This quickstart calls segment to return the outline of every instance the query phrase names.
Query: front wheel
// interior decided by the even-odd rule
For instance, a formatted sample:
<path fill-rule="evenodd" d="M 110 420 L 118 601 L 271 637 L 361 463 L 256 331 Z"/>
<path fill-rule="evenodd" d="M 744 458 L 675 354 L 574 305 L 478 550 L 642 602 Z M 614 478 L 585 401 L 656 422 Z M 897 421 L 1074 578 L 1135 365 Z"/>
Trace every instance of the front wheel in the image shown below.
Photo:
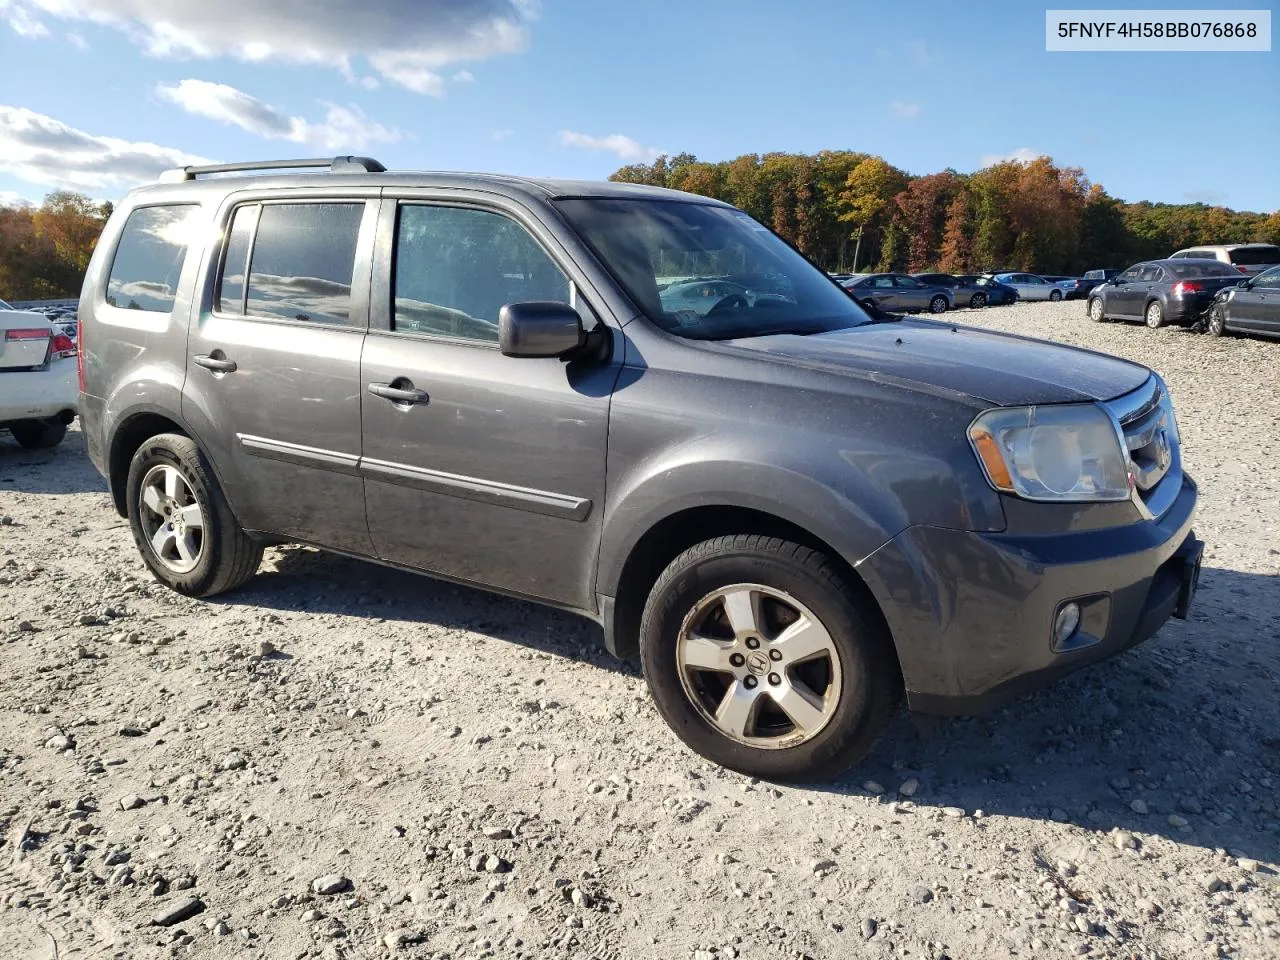
<path fill-rule="evenodd" d="M 978 309 L 987 306 L 988 302 L 987 294 L 979 292 L 972 295 L 969 302 L 969 306 L 974 309 Z"/>
<path fill-rule="evenodd" d="M 1226 322 L 1225 309 L 1221 303 L 1214 303 L 1210 310 L 1205 327 L 1205 331 L 1209 336 L 1219 337 L 1223 336 L 1226 330 Z"/>
<path fill-rule="evenodd" d="M 1049 298 L 1050 302 L 1060 302 L 1063 298 L 1063 293 L 1059 290 L 1050 291 Z"/>
<path fill-rule="evenodd" d="M 1147 307 L 1145 313 L 1145 321 L 1148 328 L 1157 329 L 1165 326 L 1165 317 L 1162 305 L 1158 300 L 1150 303 Z"/>
<path fill-rule="evenodd" d="M 653 587 L 640 623 L 643 672 L 660 714 L 689 747 L 709 760 L 746 774 L 786 781 L 829 779 L 864 757 L 885 727 L 900 699 L 901 681 L 889 636 L 873 606 L 823 554 L 798 544 L 757 535 L 735 535 L 708 540 L 685 551 L 670 564 Z"/>
<path fill-rule="evenodd" d="M 25 420 L 12 423 L 9 428 L 14 438 L 24 449 L 40 449 L 56 447 L 66 437 L 67 425 L 60 419 L 48 420 Z"/>
<path fill-rule="evenodd" d="M 160 434 L 147 439 L 133 456 L 127 480 L 126 498 L 130 528 L 143 559 L 157 580 L 179 593 L 196 597 L 211 597 L 242 585 L 257 572 L 263 549 L 242 530 L 220 489 L 207 461 L 193 440 L 181 434 Z"/>
<path fill-rule="evenodd" d="M 949 306 L 948 300 L 945 296 L 939 295 L 932 298 L 929 305 L 930 312 L 936 314 L 946 312 Z"/>
<path fill-rule="evenodd" d="M 1091 300 L 1089 304 L 1089 316 L 1092 321 L 1096 323 L 1102 323 L 1106 320 L 1104 303 L 1100 297 Z"/>

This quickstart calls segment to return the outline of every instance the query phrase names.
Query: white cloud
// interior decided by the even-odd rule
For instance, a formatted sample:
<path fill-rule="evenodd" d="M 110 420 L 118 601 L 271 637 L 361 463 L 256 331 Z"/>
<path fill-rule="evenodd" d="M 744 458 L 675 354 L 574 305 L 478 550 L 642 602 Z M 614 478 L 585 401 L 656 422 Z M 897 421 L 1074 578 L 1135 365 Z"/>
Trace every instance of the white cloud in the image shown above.
<path fill-rule="evenodd" d="M 999 154 L 993 153 L 983 155 L 979 165 L 981 169 L 1004 162 L 1028 163 L 1044 155 L 1042 152 L 1028 147 L 1020 147 L 1007 154 Z"/>
<path fill-rule="evenodd" d="M 21 208 L 35 206 L 34 202 L 15 191 L 9 190 L 0 190 L 0 207 L 16 207 Z"/>
<path fill-rule="evenodd" d="M 87 41 L 81 34 L 74 32 L 67 33 L 67 40 L 75 47 L 80 50 L 87 50 L 89 45 Z"/>
<path fill-rule="evenodd" d="M 912 40 L 905 43 L 905 48 L 908 59 L 915 65 L 922 66 L 935 62 L 938 58 L 937 54 L 925 40 Z"/>
<path fill-rule="evenodd" d="M 510 128 L 499 128 L 488 131 L 491 138 L 496 141 L 501 141 L 509 138 L 515 135 L 514 129 Z"/>
<path fill-rule="evenodd" d="M 897 116 L 904 119 L 912 119 L 918 116 L 921 110 L 921 105 L 917 103 L 906 102 L 901 100 L 895 99 L 889 105 L 889 109 Z"/>
<path fill-rule="evenodd" d="M 51 18 L 104 25 L 121 31 L 154 57 L 211 59 L 226 56 L 253 62 L 319 64 L 349 73 L 351 57 L 361 56 L 383 78 L 417 92 L 439 96 L 443 91 L 442 67 L 522 50 L 528 45 L 528 25 L 536 10 L 536 0 L 317 0 L 113 0 L 0 0 L 0 17 L 25 36 L 48 29 L 43 21 Z"/>
<path fill-rule="evenodd" d="M 55 119 L 26 108 L 0 105 L 0 169 L 30 183 L 92 191 L 128 188 L 153 180 L 165 169 L 210 161 L 177 149 L 152 143 L 91 134 L 71 127 Z"/>
<path fill-rule="evenodd" d="M 324 150 L 365 149 L 369 144 L 399 141 L 403 135 L 370 119 L 358 108 L 325 103 L 326 115 L 322 122 L 312 122 L 298 116 L 287 116 L 275 108 L 229 85 L 193 79 L 185 79 L 174 85 L 162 85 L 157 88 L 158 95 L 192 114 L 235 126 L 266 139 L 280 139 L 308 145 Z"/>
<path fill-rule="evenodd" d="M 465 69 L 455 72 L 451 78 L 454 82 L 461 83 L 471 83 L 475 81 L 475 76 L 468 70 Z"/>
<path fill-rule="evenodd" d="M 665 151 L 656 148 L 643 146 L 633 138 L 620 134 L 613 134 L 599 137 L 563 129 L 559 136 L 562 145 L 587 149 L 613 152 L 622 160 L 630 162 L 645 161 L 652 161 Z"/>

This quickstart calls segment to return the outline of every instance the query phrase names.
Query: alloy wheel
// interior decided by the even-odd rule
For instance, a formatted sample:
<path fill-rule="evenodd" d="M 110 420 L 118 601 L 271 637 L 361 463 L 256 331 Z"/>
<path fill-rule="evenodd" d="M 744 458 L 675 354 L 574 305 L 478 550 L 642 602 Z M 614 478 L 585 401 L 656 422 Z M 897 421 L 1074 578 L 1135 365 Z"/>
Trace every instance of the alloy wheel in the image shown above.
<path fill-rule="evenodd" d="M 139 518 L 151 550 L 159 561 L 170 571 L 180 574 L 190 573 L 200 561 L 204 546 L 205 517 L 198 500 L 190 484 L 177 468 L 167 465 L 156 465 L 145 475 L 139 489 Z"/>
<path fill-rule="evenodd" d="M 986 295 L 982 293 L 975 293 L 970 300 L 970 307 L 976 309 L 984 307 L 987 305 L 988 299 Z"/>
<path fill-rule="evenodd" d="M 1094 322 L 1101 322 L 1105 319 L 1104 312 L 1104 305 L 1101 298 L 1094 298 L 1089 305 L 1090 317 Z"/>
<path fill-rule="evenodd" d="M 676 651 L 678 672 L 686 695 L 702 717 L 726 737 L 755 748 L 772 749 L 794 747 L 814 737 L 833 717 L 840 699 L 842 675 L 837 649 L 828 630 L 809 609 L 785 591 L 758 584 L 738 583 L 712 591 L 696 603 L 681 625 Z"/>

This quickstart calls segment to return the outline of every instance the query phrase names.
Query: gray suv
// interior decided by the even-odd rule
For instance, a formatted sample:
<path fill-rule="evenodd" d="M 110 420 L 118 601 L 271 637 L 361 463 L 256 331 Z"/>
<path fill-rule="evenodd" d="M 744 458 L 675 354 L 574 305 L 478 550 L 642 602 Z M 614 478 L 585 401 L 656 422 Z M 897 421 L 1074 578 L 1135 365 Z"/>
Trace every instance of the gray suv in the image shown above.
<path fill-rule="evenodd" d="M 1192 602 L 1203 547 L 1191 531 L 1197 487 L 1182 469 L 1176 420 L 1162 379 L 1143 366 L 1109 356 L 945 323 L 867 313 L 834 282 L 748 214 L 712 199 L 643 186 L 458 174 L 390 173 L 364 157 L 181 169 L 131 194 L 115 209 L 92 259 L 80 303 L 83 427 L 89 451 L 152 574 L 178 592 L 208 598 L 252 578 L 265 545 L 292 541 L 560 607 L 595 619 L 614 654 L 639 657 L 657 707 L 682 740 L 712 761 L 765 778 L 828 778 L 866 754 L 904 695 L 913 710 L 970 713 L 1145 639 Z M 718 303 L 671 310 L 660 292 L 691 277 L 733 284 Z"/>

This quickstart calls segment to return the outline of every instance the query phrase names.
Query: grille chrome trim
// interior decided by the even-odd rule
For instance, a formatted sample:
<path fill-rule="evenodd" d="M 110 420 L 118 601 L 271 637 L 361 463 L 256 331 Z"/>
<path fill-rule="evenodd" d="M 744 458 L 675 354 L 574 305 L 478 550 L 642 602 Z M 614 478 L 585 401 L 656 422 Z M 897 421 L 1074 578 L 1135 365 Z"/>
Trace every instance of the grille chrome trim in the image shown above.
<path fill-rule="evenodd" d="M 1146 519 L 1157 519 L 1172 505 L 1182 484 L 1180 445 L 1170 397 L 1159 376 L 1154 374 L 1137 390 L 1101 405 L 1111 414 L 1124 450 L 1131 479 L 1132 501 Z"/>

